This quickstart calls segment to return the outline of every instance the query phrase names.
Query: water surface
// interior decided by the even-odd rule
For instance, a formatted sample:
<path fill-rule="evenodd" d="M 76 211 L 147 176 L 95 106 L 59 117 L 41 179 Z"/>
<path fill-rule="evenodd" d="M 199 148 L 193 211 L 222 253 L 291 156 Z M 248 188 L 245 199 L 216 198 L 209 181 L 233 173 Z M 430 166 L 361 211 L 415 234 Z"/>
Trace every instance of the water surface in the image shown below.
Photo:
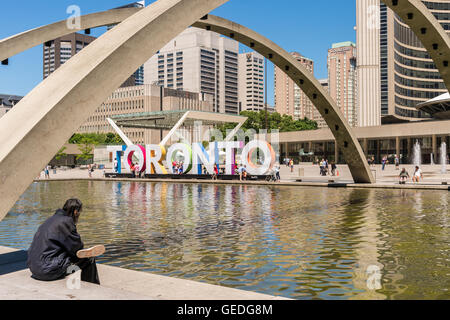
<path fill-rule="evenodd" d="M 325 188 L 158 183 L 73 181 L 33 183 L 0 225 L 0 245 L 27 249 L 38 226 L 70 197 L 78 197 L 83 201 L 84 207 L 78 228 L 86 245 L 105 244 L 108 251 L 98 262 L 136 270 L 298 299 L 449 299 L 450 278 L 449 191 L 357 189 L 331 189 Z M 381 272 L 380 289 L 368 289 L 368 266 L 375 266 Z"/>

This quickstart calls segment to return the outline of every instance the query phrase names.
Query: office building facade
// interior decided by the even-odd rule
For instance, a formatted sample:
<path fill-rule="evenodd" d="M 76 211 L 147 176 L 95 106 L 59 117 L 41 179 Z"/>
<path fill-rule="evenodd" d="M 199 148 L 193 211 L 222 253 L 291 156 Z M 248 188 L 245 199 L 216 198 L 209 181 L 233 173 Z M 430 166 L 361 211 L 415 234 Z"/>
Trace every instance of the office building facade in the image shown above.
<path fill-rule="evenodd" d="M 108 133 L 114 131 L 106 119 L 111 117 L 120 115 L 181 110 L 187 110 L 213 112 L 213 98 L 211 95 L 188 92 L 166 88 L 155 85 L 141 85 L 143 86 L 122 87 L 113 92 L 110 96 L 88 119 L 78 130 L 79 133 Z M 162 139 L 166 131 L 150 129 L 124 128 L 123 131 L 132 142 L 136 144 L 158 144 Z"/>
<path fill-rule="evenodd" d="M 155 84 L 174 89 L 213 95 L 214 112 L 234 114 L 239 114 L 238 91 L 238 63 L 239 45 L 237 41 L 220 36 L 213 32 L 192 27 L 187 29 L 164 47 L 144 65 L 145 79 L 145 84 Z"/>
<path fill-rule="evenodd" d="M 359 88 L 358 92 L 359 126 L 379 125 L 383 123 L 391 123 L 432 119 L 431 115 L 417 107 L 423 103 L 447 92 L 438 70 L 421 42 L 410 28 L 380 0 L 357 0 L 357 66 Z M 446 31 L 450 33 L 450 2 L 428 0 L 422 2 L 437 19 Z"/>

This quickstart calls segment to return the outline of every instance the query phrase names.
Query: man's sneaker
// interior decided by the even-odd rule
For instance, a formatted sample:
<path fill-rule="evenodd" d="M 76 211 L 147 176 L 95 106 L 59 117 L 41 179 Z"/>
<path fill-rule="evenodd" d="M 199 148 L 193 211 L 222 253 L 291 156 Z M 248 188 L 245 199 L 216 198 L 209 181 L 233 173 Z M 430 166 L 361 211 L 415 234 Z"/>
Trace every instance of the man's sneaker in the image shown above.
<path fill-rule="evenodd" d="M 97 245 L 88 249 L 79 250 L 77 253 L 77 257 L 81 259 L 85 258 L 96 257 L 101 255 L 105 252 L 105 248 L 104 245 Z"/>

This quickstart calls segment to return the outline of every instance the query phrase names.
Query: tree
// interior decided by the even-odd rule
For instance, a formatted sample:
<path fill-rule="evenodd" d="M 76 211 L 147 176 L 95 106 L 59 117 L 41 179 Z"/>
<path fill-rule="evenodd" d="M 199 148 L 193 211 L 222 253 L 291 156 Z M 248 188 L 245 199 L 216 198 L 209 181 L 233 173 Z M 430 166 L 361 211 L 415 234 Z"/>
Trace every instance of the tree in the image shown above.
<path fill-rule="evenodd" d="M 77 160 L 81 159 L 82 160 L 87 161 L 93 158 L 93 148 L 100 143 L 91 137 L 86 136 L 81 138 L 77 144 L 81 154 L 77 155 L 76 158 Z"/>
<path fill-rule="evenodd" d="M 69 139 L 69 143 L 72 144 L 77 144 L 81 143 L 82 139 L 85 138 L 91 139 L 96 142 L 96 145 L 115 144 L 125 144 L 124 142 L 118 134 L 112 133 L 87 133 L 79 134 L 81 133 L 76 133 Z"/>
<path fill-rule="evenodd" d="M 299 120 L 293 120 L 292 116 L 286 115 L 281 115 L 276 112 L 272 113 L 268 113 L 267 117 L 268 121 L 268 129 L 269 134 L 273 130 L 278 130 L 281 132 L 287 132 L 307 130 L 315 130 L 319 127 L 315 121 L 306 118 Z M 242 129 L 245 131 L 250 129 L 254 129 L 257 132 L 265 128 L 266 111 L 262 110 L 258 112 L 252 111 L 243 111 L 239 114 L 248 118 L 246 122 L 243 124 Z M 221 130 L 223 135 L 226 136 L 226 131 L 234 128 L 237 125 L 233 123 L 226 123 L 218 127 L 219 130 Z"/>
<path fill-rule="evenodd" d="M 64 152 L 67 148 L 66 147 L 62 147 L 58 152 L 55 157 L 55 159 L 59 161 L 61 159 L 66 156 L 68 155 Z"/>

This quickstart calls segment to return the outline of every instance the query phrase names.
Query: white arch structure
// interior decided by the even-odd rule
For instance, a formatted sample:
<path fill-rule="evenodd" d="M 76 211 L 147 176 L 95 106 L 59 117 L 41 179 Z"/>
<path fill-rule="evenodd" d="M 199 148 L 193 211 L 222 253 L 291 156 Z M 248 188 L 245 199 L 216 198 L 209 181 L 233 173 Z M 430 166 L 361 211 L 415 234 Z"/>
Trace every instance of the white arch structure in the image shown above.
<path fill-rule="evenodd" d="M 114 28 L 104 34 L 68 61 L 37 86 L 0 120 L 0 221 L 4 217 L 20 196 L 47 163 L 78 128 L 106 99 L 116 89 L 141 65 L 171 40 L 196 21 L 229 0 L 166 0 L 155 2 L 126 19 Z"/>
<path fill-rule="evenodd" d="M 112 10 L 83 17 L 80 30 L 122 22 L 115 28 L 106 33 L 60 68 L 28 94 L 15 108 L 0 120 L 0 193 L 2 197 L 0 204 L 0 221 L 40 170 L 85 120 L 129 75 L 169 41 L 194 22 L 195 26 L 215 31 L 236 39 L 260 52 L 284 70 L 303 90 L 313 102 L 327 122 L 336 138 L 337 143 L 343 150 L 355 181 L 371 183 L 373 179 L 360 147 L 350 128 L 329 95 L 325 92 L 315 78 L 311 75 L 288 54 L 274 43 L 249 29 L 224 19 L 204 15 L 229 0 L 167 0 L 156 2 L 144 9 L 134 8 Z M 448 65 L 450 54 L 450 42 L 444 30 L 420 0 L 382 0 L 411 26 L 432 56 L 448 88 L 450 84 Z M 0 41 L 0 61 L 29 48 L 77 30 L 67 29 L 64 21 L 17 35 Z M 23 159 L 27 159 L 27 166 L 17 169 Z M 100 14 L 103 21 L 96 20 Z"/>

